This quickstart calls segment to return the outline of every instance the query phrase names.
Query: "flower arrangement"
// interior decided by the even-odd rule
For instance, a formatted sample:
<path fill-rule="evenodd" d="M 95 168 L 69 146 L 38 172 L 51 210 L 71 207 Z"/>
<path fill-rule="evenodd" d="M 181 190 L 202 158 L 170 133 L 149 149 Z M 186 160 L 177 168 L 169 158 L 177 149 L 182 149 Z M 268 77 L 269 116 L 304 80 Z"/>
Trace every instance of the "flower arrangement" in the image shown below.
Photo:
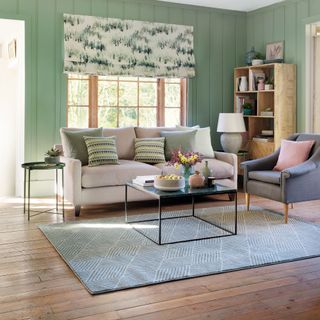
<path fill-rule="evenodd" d="M 188 151 L 190 152 L 182 152 L 179 148 L 178 150 L 174 150 L 171 154 L 171 158 L 167 165 L 171 165 L 177 168 L 181 165 L 185 167 L 191 167 L 195 165 L 197 163 L 202 161 L 202 157 L 200 153 L 196 152 Z"/>

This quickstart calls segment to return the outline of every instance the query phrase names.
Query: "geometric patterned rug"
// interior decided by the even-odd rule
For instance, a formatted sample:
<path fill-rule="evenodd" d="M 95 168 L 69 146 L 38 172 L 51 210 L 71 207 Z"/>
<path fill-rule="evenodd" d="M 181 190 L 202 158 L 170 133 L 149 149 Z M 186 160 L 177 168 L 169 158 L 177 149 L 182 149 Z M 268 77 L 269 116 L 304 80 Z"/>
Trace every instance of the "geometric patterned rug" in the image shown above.
<path fill-rule="evenodd" d="M 238 234 L 232 236 L 174 244 L 163 245 L 159 246 L 142 235 L 124 222 L 124 218 L 108 218 L 93 220 L 43 225 L 38 226 L 67 264 L 91 294 L 96 294 L 166 282 L 244 269 L 320 256 L 320 226 L 294 218 L 289 218 L 288 224 L 283 224 L 283 216 L 271 211 L 255 207 L 247 212 L 243 206 L 238 206 Z M 163 227 L 163 236 L 168 242 L 180 239 L 214 235 L 221 231 L 198 219 L 186 218 L 165 220 Z M 234 223 L 234 206 L 213 208 L 197 209 L 196 214 L 217 224 L 232 227 Z M 158 226 L 149 222 L 134 226 L 139 228 L 150 236 L 157 235 Z M 190 215 L 189 210 L 167 212 L 167 216 L 178 215 Z"/>

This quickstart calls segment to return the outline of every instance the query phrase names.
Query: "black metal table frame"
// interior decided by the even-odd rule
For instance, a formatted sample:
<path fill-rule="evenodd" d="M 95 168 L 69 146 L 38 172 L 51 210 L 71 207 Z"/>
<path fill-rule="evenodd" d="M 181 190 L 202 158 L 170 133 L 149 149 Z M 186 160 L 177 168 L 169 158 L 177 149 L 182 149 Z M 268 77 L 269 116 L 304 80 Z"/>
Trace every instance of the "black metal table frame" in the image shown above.
<path fill-rule="evenodd" d="M 56 171 L 55 175 L 55 179 L 56 195 L 55 194 L 56 201 L 55 212 L 53 212 L 53 214 L 62 214 L 64 220 L 65 216 L 64 203 L 64 167 L 56 167 L 45 169 L 34 169 L 30 167 L 24 165 L 28 165 L 23 163 L 24 173 L 24 207 L 23 209 L 24 215 L 27 211 L 28 215 L 28 221 L 30 221 L 30 218 L 44 213 L 50 213 L 50 212 L 55 209 L 50 209 L 42 211 L 38 211 L 30 209 L 30 200 L 31 196 L 30 194 L 31 171 L 40 170 L 54 170 Z M 62 190 L 61 200 L 62 212 L 60 213 L 59 210 L 58 181 L 59 182 L 58 174 L 58 170 L 61 170 L 62 172 L 61 186 Z M 30 212 L 36 212 L 36 214 L 30 215 Z"/>
<path fill-rule="evenodd" d="M 190 215 L 179 216 L 162 218 L 162 208 L 161 197 L 155 197 L 158 201 L 158 218 L 154 219 L 139 220 L 131 221 L 128 220 L 128 187 L 130 187 L 141 192 L 144 192 L 140 189 L 137 189 L 130 185 L 125 184 L 125 222 L 131 225 L 139 223 L 148 222 L 159 221 L 158 242 L 151 238 L 141 231 L 133 226 L 133 229 L 141 234 L 153 242 L 158 245 L 163 245 L 180 243 L 185 242 L 197 241 L 230 236 L 237 235 L 237 222 L 238 218 L 237 201 L 237 190 L 227 192 L 224 194 L 233 194 L 234 196 L 235 217 L 234 226 L 234 231 L 231 231 L 216 224 L 199 217 L 200 216 L 195 215 L 195 198 L 202 196 L 197 196 L 190 194 L 186 194 L 185 197 L 191 197 L 192 209 L 192 214 Z M 206 237 L 192 239 L 182 240 L 170 242 L 162 242 L 162 229 L 161 225 L 163 220 L 187 218 L 192 217 L 200 220 L 215 227 L 228 233 L 228 234 Z M 223 194 L 222 192 L 218 194 Z"/>

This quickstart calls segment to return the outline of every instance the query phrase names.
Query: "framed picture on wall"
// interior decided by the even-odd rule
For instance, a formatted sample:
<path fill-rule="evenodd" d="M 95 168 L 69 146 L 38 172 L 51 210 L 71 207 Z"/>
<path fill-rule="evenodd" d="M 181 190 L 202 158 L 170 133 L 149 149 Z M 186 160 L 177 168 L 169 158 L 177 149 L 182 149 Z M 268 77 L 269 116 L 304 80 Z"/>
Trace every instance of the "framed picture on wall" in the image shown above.
<path fill-rule="evenodd" d="M 13 39 L 8 45 L 8 55 L 9 59 L 15 59 L 16 57 L 16 39 Z"/>
<path fill-rule="evenodd" d="M 268 43 L 266 46 L 266 61 L 265 63 L 284 62 L 284 41 L 280 41 L 276 42 Z"/>

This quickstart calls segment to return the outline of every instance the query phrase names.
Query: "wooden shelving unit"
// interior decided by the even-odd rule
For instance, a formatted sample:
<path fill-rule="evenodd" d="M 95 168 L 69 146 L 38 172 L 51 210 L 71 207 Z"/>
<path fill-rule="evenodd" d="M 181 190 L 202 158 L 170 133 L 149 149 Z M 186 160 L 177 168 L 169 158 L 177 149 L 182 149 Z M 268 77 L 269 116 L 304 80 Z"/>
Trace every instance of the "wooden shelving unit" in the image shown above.
<path fill-rule="evenodd" d="M 274 64 L 267 64 L 256 66 L 252 66 L 235 68 L 234 73 L 234 112 L 239 112 L 239 101 L 238 97 L 244 98 L 254 103 L 255 107 L 252 115 L 244 115 L 247 132 L 244 141 L 243 149 L 249 151 L 249 159 L 256 159 L 268 155 L 281 145 L 281 140 L 286 138 L 296 131 L 296 66 L 292 64 L 286 64 L 276 63 Z M 249 78 L 252 72 L 263 72 L 267 78 L 273 78 L 274 90 L 259 90 L 238 91 L 238 78 L 242 76 L 246 76 L 249 84 Z M 253 141 L 252 138 L 260 134 L 262 130 L 274 130 L 274 142 L 269 142 Z M 273 116 L 262 116 L 260 113 L 268 107 L 273 112 Z"/>

